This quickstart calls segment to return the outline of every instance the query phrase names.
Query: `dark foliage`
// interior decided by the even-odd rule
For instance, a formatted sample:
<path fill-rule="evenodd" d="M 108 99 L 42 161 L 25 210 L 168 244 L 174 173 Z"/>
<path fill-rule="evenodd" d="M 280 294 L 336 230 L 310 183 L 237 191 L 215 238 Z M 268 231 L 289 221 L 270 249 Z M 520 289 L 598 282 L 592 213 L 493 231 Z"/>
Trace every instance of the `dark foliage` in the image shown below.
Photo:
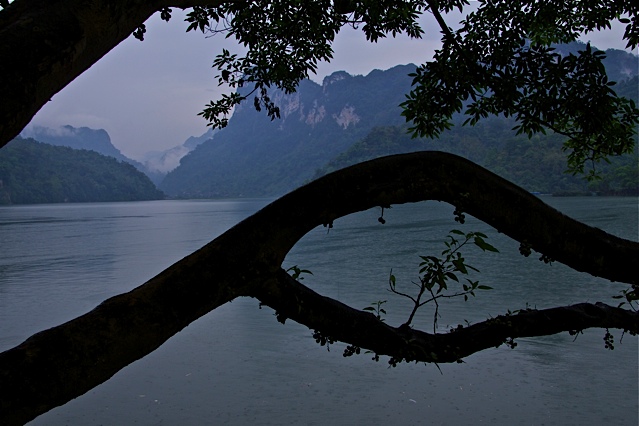
<path fill-rule="evenodd" d="M 164 194 L 156 188 L 146 176 L 127 163 L 86 150 L 75 150 L 70 148 L 49 145 L 29 139 L 18 138 L 0 150 L 0 204 L 23 204 L 77 202 L 97 202 L 155 200 L 164 198 Z"/>

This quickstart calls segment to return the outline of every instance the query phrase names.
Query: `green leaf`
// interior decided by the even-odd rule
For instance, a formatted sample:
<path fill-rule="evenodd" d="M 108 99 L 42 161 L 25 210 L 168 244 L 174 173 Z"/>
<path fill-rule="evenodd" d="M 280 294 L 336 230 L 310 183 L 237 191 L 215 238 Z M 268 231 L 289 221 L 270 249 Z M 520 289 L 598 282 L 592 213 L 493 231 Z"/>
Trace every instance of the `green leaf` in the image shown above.
<path fill-rule="evenodd" d="M 452 262 L 456 269 L 457 270 L 463 274 L 468 274 L 468 271 L 465 264 L 464 265 L 463 259 L 455 259 L 457 260 L 453 260 Z"/>
<path fill-rule="evenodd" d="M 478 236 L 477 235 L 474 239 L 474 244 L 484 251 L 496 252 L 500 252 L 495 247 L 486 242 L 485 241 L 482 237 Z"/>

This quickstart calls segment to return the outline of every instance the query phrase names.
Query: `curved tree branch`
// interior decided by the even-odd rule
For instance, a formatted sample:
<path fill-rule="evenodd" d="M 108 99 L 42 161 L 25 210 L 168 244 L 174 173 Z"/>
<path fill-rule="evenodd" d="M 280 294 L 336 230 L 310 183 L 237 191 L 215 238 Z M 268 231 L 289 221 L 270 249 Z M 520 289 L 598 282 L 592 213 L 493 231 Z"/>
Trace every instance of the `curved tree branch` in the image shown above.
<path fill-rule="evenodd" d="M 377 318 L 374 314 L 351 308 L 338 301 L 320 295 L 291 278 L 285 271 L 281 270 L 271 288 L 256 296 L 262 303 L 275 309 L 280 323 L 289 318 L 314 330 L 319 330 L 323 336 L 372 351 L 379 355 L 387 355 L 396 360 L 445 363 L 458 361 L 465 357 L 480 351 L 501 345 L 509 338 L 544 336 L 569 331 L 579 331 L 589 328 L 619 328 L 635 334 L 639 331 L 639 312 L 630 311 L 600 303 L 586 303 L 540 310 L 530 309 L 511 315 L 503 315 L 463 328 L 458 328 L 444 334 L 431 334 L 405 326 L 393 327 Z"/>
<path fill-rule="evenodd" d="M 0 13 L 0 89 L 0 148 L 17 136 L 39 110 L 57 93 L 130 35 L 154 13 L 165 7 L 187 8 L 192 6 L 220 4 L 228 0 L 107 0 L 90 1 L 77 0 L 16 0 Z"/>
<path fill-rule="evenodd" d="M 408 329 L 394 329 L 372 322 L 370 316 L 314 293 L 288 278 L 280 267 L 286 255 L 302 236 L 318 225 L 331 223 L 337 218 L 373 207 L 427 200 L 445 201 L 493 226 L 498 230 L 544 254 L 575 269 L 616 281 L 636 284 L 638 277 L 629 267 L 639 256 L 639 244 L 616 237 L 573 220 L 546 205 L 536 197 L 471 162 L 450 154 L 435 152 L 422 152 L 376 159 L 330 174 L 279 199 L 131 292 L 110 298 L 92 311 L 63 325 L 36 334 L 17 347 L 0 354 L 0 423 L 6 425 L 23 423 L 82 394 L 105 381 L 122 368 L 153 351 L 173 335 L 206 313 L 239 296 L 252 296 L 273 307 L 283 315 L 319 329 L 324 334 L 383 353 L 392 353 L 394 347 L 399 348 L 398 357 L 412 359 L 418 356 L 410 350 L 432 348 L 440 361 L 457 359 L 472 352 L 501 343 L 504 336 L 512 337 L 534 335 L 597 326 L 637 330 L 637 315 L 598 305 L 580 305 L 531 317 L 523 316 L 508 327 L 495 322 L 470 327 L 458 335 L 470 340 L 462 350 L 447 349 L 457 337 L 432 336 Z"/>

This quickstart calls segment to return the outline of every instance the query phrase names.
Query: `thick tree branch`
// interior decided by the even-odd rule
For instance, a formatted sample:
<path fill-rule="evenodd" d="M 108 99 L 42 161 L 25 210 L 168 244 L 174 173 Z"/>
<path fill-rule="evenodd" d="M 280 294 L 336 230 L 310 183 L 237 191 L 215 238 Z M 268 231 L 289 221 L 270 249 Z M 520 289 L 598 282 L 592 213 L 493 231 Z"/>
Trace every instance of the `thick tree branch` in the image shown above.
<path fill-rule="evenodd" d="M 173 335 L 201 316 L 238 296 L 254 296 L 292 318 L 300 302 L 290 299 L 300 291 L 304 305 L 327 302 L 325 320 L 305 319 L 321 312 L 300 310 L 299 320 L 312 326 L 317 323 L 323 333 L 336 336 L 339 328 L 361 320 L 357 333 L 366 334 L 373 350 L 385 353 L 405 335 L 414 340 L 423 335 L 409 330 L 380 329 L 365 316 L 357 315 L 338 302 L 310 293 L 282 276 L 281 265 L 286 255 L 302 236 L 318 225 L 331 223 L 337 218 L 373 207 L 426 200 L 438 200 L 450 203 L 536 250 L 575 269 L 613 280 L 636 283 L 638 274 L 629 267 L 639 256 L 639 244 L 616 237 L 573 220 L 546 205 L 536 197 L 471 162 L 450 154 L 434 152 L 422 152 L 382 158 L 350 167 L 326 176 L 279 199 L 141 286 L 128 293 L 111 298 L 87 314 L 60 326 L 36 334 L 17 347 L 0 354 L 0 425 L 20 424 L 95 387 L 132 362 L 153 351 Z M 466 345 L 466 351 L 497 345 L 504 336 L 533 335 L 522 322 L 518 329 L 507 328 L 494 339 L 493 332 L 469 331 L 467 336 L 476 336 L 477 343 Z M 576 320 L 556 329 L 551 327 L 554 320 L 568 317 L 556 316 L 547 321 L 548 332 L 585 328 L 592 308 L 583 308 L 582 323 Z M 440 359 L 466 356 L 466 352 L 440 350 Z M 637 317 L 624 317 L 617 322 L 621 327 L 632 329 Z M 441 342 L 424 337 L 420 349 Z M 340 335 L 341 340 L 359 343 L 358 336 Z M 610 317 L 589 324 L 612 324 Z M 345 320 L 332 325 L 332 314 Z"/>
<path fill-rule="evenodd" d="M 0 12 L 0 99 L 0 147 L 13 140 L 45 103 L 127 37 L 154 13 L 165 7 L 186 8 L 199 5 L 218 4 L 227 0 L 100 0 L 96 1 L 74 0 L 17 0 Z"/>
<path fill-rule="evenodd" d="M 603 303 L 586 303 L 540 310 L 524 310 L 512 315 L 501 315 L 483 322 L 442 334 L 430 334 L 405 326 L 393 327 L 380 320 L 373 314 L 352 308 L 338 301 L 320 295 L 291 278 L 285 271 L 281 270 L 267 291 L 256 295 L 262 303 L 275 309 L 281 322 L 289 318 L 314 330 L 318 330 L 326 337 L 372 351 L 379 355 L 388 355 L 396 360 L 445 363 L 457 361 L 471 354 L 503 344 L 508 338 L 531 337 L 550 335 L 568 331 L 580 331 L 589 328 L 619 328 L 635 334 L 639 331 L 639 313 L 610 306 Z"/>

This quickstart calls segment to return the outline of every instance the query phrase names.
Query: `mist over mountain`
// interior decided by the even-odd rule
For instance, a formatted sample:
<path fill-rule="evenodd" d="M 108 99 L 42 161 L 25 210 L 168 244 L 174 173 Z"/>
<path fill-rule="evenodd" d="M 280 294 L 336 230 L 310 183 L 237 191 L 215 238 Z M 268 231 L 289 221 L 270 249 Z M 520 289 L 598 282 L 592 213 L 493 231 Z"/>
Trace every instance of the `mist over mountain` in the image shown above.
<path fill-rule="evenodd" d="M 217 129 L 208 128 L 206 132 L 199 136 L 191 136 L 181 145 L 191 150 L 206 141 L 213 138 L 218 131 Z"/>
<path fill-rule="evenodd" d="M 102 155 L 114 158 L 119 161 L 125 162 L 130 164 L 150 178 L 152 182 L 156 185 L 164 178 L 165 173 L 159 173 L 156 171 L 148 169 L 145 165 L 122 154 L 112 143 L 109 135 L 105 129 L 94 129 L 86 127 L 81 127 L 77 128 L 70 125 L 65 125 L 57 128 L 52 128 L 41 126 L 35 126 L 27 128 L 22 132 L 21 136 L 25 138 L 31 138 L 37 141 L 51 145 L 58 146 L 62 146 L 78 150 L 82 149 L 96 152 Z"/>
<path fill-rule="evenodd" d="M 386 71 L 375 70 L 366 76 L 352 76 L 344 72 L 337 72 L 325 78 L 321 86 L 307 79 L 301 83 L 296 93 L 287 96 L 277 92 L 271 97 L 280 108 L 281 118 L 272 121 L 263 113 L 255 111 L 251 101 L 236 108 L 228 126 L 181 159 L 180 166 L 168 174 L 159 187 L 169 195 L 187 198 L 195 198 L 280 195 L 298 186 L 311 177 L 316 169 L 363 137 L 376 125 L 394 125 L 403 123 L 399 106 L 410 87 L 411 78 L 407 75 L 415 69 L 415 65 L 401 65 Z"/>
<path fill-rule="evenodd" d="M 65 125 L 58 128 L 52 128 L 41 126 L 35 126 L 28 128 L 22 132 L 22 136 L 55 146 L 64 146 L 75 149 L 84 149 L 94 151 L 103 155 L 112 157 L 118 160 L 127 162 L 133 164 L 135 161 L 123 155 L 111 142 L 110 135 L 103 129 L 93 129 L 86 127 L 75 128 L 69 125 Z"/>
<path fill-rule="evenodd" d="M 183 144 L 164 151 L 155 151 L 147 153 L 142 161 L 137 161 L 125 156 L 112 143 L 109 135 L 106 130 L 83 127 L 77 128 L 69 125 L 65 125 L 58 128 L 52 128 L 41 126 L 28 127 L 21 135 L 50 145 L 67 147 L 75 149 L 86 149 L 130 164 L 149 177 L 154 184 L 158 185 L 169 171 L 177 167 L 181 158 L 202 142 L 212 137 L 215 132 L 210 130 L 198 137 L 193 136 L 187 139 Z"/>
<path fill-rule="evenodd" d="M 149 172 L 159 175 L 156 183 L 159 183 L 167 173 L 178 167 L 182 158 L 202 143 L 210 139 L 212 139 L 217 130 L 209 129 L 200 136 L 191 136 L 181 145 L 162 151 L 153 151 L 146 153 L 141 162 Z"/>
<path fill-rule="evenodd" d="M 65 125 L 57 128 L 51 128 L 43 126 L 33 126 L 26 129 L 22 132 L 21 137 L 30 138 L 50 145 L 89 150 L 130 164 L 149 177 L 156 186 L 163 180 L 167 173 L 177 167 L 181 158 L 193 150 L 196 146 L 213 137 L 216 131 L 211 129 L 199 136 L 191 136 L 182 144 L 163 151 L 154 151 L 146 153 L 142 161 L 137 161 L 125 156 L 112 143 L 108 132 L 103 129 L 94 129 L 86 127 L 77 128 L 69 125 Z"/>
<path fill-rule="evenodd" d="M 80 150 L 62 146 L 57 146 L 18 137 L 0 150 L 0 204 L 23 204 L 46 203 L 131 201 L 164 199 L 164 195 L 146 176 L 129 163 L 85 149 Z"/>
<path fill-rule="evenodd" d="M 623 50 L 615 49 L 607 49 L 605 52 L 606 56 L 602 61 L 606 70 L 609 81 L 621 82 L 636 76 L 639 72 L 638 64 L 639 58 L 637 55 Z M 585 49 L 586 44 L 582 42 L 578 41 L 555 46 L 556 51 L 564 57 L 571 53 L 576 55 L 578 51 Z M 594 45 L 592 48 L 597 49 Z"/>

